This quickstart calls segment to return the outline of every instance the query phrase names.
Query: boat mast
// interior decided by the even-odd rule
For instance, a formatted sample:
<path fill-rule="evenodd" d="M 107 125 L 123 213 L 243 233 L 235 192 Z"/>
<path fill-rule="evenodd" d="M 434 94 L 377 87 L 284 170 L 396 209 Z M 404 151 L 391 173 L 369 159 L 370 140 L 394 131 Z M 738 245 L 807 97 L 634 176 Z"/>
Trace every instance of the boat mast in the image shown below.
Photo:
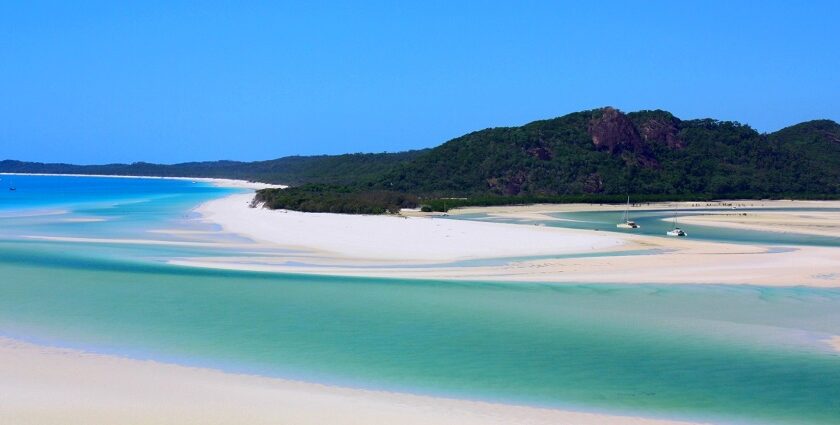
<path fill-rule="evenodd" d="M 629 205 L 630 207 L 629 193 L 627 197 L 627 202 L 623 218 L 623 222 L 625 222 L 625 223 L 629 221 Z"/>

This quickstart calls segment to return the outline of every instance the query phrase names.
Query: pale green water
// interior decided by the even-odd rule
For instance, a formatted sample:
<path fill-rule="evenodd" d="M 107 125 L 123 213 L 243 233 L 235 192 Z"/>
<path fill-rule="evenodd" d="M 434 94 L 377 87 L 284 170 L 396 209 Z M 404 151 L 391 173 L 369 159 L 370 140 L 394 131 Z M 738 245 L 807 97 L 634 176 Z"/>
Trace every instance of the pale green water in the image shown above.
<path fill-rule="evenodd" d="M 673 210 L 631 210 L 631 219 L 637 222 L 641 227 L 633 230 L 616 228 L 616 224 L 622 220 L 623 211 L 587 211 L 549 214 L 562 220 L 521 220 L 490 217 L 485 214 L 467 214 L 453 217 L 457 219 L 489 220 L 499 222 L 520 222 L 530 224 L 540 223 L 547 226 L 637 234 L 665 237 L 665 233 L 673 227 L 673 219 L 676 213 L 679 227 L 686 231 L 689 239 L 717 241 L 721 242 L 796 246 L 800 245 L 840 247 L 840 238 L 831 236 L 746 230 L 736 230 L 728 228 L 687 224 L 679 222 L 680 215 L 701 215 L 713 213 L 742 214 L 749 214 L 760 211 L 782 211 L 794 209 L 778 208 L 753 209 L 745 208 L 734 210 L 721 208 L 711 209 Z M 794 210 L 807 211 L 807 209 L 796 209 Z"/>
<path fill-rule="evenodd" d="M 0 243 L 0 334 L 51 344 L 215 368 L 344 385 L 649 416 L 707 419 L 722 423 L 840 424 L 840 356 L 819 340 L 840 334 L 840 290 L 711 286 L 581 285 L 575 286 L 394 280 L 229 272 L 169 266 L 155 261 L 159 246 L 127 247 L 28 241 L 10 236 Z M 24 226 L 27 233 L 51 229 L 49 222 L 37 221 Z M 199 255 L 201 249 L 166 248 L 169 255 Z M 171 206 L 152 202 L 145 209 L 163 215 Z M 97 234 L 99 227 L 86 222 L 84 230 Z M 143 222 L 124 219 L 137 224 L 130 232 L 140 232 Z M 0 235 L 20 232 L 0 226 Z M 73 234 L 78 228 L 62 228 L 62 234 Z"/>
<path fill-rule="evenodd" d="M 1 275 L 16 277 L 0 282 L 0 327 L 4 333 L 101 351 L 316 381 L 539 404 L 695 417 L 776 419 L 793 423 L 836 423 L 840 409 L 840 358 L 819 345 L 816 339 L 840 332 L 840 292 L 826 290 L 730 288 L 721 287 L 579 286 L 421 282 L 216 272 L 159 265 L 88 261 L 78 265 L 33 246 L 1 246 Z M 30 259 L 25 265 L 13 257 L 22 254 Z"/>

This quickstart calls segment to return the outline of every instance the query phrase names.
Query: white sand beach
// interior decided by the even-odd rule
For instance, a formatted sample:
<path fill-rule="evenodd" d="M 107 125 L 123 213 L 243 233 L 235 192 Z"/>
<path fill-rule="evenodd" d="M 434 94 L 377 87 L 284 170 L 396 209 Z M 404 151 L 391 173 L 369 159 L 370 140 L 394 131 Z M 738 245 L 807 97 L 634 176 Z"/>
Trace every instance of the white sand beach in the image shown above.
<path fill-rule="evenodd" d="M 0 337 L 0 423 L 19 425 L 183 425 L 187 424 L 220 425 L 260 424 L 403 425 L 505 425 L 509 424 L 616 425 L 688 425 L 688 422 L 577 412 L 346 388 L 246 375 L 231 374 L 212 370 L 88 353 L 77 350 L 47 347 Z"/>
<path fill-rule="evenodd" d="M 745 229 L 786 233 L 795 233 L 825 236 L 840 237 L 840 211 L 809 211 L 805 212 L 777 211 L 746 212 L 733 211 L 699 215 L 689 215 L 679 218 L 684 223 L 738 229 Z"/>
<path fill-rule="evenodd" d="M 712 208 L 720 208 L 736 212 L 740 208 L 763 209 L 792 208 L 824 208 L 829 209 L 840 208 L 840 201 L 786 200 L 741 200 L 667 202 L 631 203 L 631 209 L 656 210 L 678 209 L 682 211 L 687 211 Z M 593 204 L 574 203 L 570 204 L 538 204 L 484 207 L 468 207 L 451 210 L 450 215 L 456 215 L 480 213 L 512 217 L 526 218 L 536 214 L 543 214 L 557 212 L 604 211 L 624 211 L 626 207 L 624 204 Z"/>
<path fill-rule="evenodd" d="M 279 254 L 275 256 L 173 259 L 174 264 L 215 268 L 356 276 L 587 283 L 678 283 L 739 284 L 778 286 L 805 285 L 824 287 L 840 287 L 840 257 L 834 248 L 803 246 L 780 250 L 742 244 L 730 244 L 574 229 L 435 218 L 434 215 L 412 213 L 411 217 L 387 216 L 359 216 L 275 211 L 248 207 L 251 195 L 241 194 L 207 202 L 196 209 L 205 220 L 218 225 L 224 230 L 256 241 L 263 245 L 299 251 L 299 254 Z M 623 206 L 563 205 L 534 205 L 456 210 L 453 214 L 481 212 L 512 218 L 530 219 L 554 212 L 600 209 L 621 210 Z M 459 260 L 575 254 L 608 253 L 612 255 L 577 258 L 520 258 L 487 265 L 463 267 L 446 264 Z M 718 204 L 773 208 L 783 205 L 836 207 L 836 202 L 818 203 L 807 201 L 728 201 Z M 707 208 L 709 203 L 695 204 L 687 203 L 679 208 Z M 670 208 L 671 204 L 650 204 L 643 208 Z M 645 255 L 628 255 L 637 250 L 651 251 Z"/>
<path fill-rule="evenodd" d="M 621 249 L 624 243 L 620 238 L 607 235 L 592 235 L 587 232 L 550 228 L 444 219 L 379 215 L 352 215 L 282 211 L 248 207 L 253 196 L 249 194 L 239 194 L 207 202 L 195 210 L 207 220 L 220 225 L 225 231 L 242 235 L 257 241 L 340 259 L 407 263 L 462 260 L 467 259 L 573 253 L 597 250 Z"/>

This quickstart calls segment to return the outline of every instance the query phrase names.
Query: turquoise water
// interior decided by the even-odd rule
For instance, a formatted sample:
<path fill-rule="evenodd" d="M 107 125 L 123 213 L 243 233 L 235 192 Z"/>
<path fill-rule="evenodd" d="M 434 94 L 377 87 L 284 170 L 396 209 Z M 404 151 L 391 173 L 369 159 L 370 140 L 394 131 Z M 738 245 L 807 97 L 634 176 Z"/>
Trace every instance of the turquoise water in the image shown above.
<path fill-rule="evenodd" d="M 83 177 L 31 176 L 19 175 L 0 175 L 0 238 L 27 235 L 41 235 L 97 238 L 101 237 L 150 238 L 148 230 L 171 227 L 190 228 L 190 209 L 205 201 L 240 191 L 233 189 L 216 187 L 202 182 L 193 183 L 185 180 Z M 8 190 L 9 182 L 15 187 L 15 191 Z M 154 235 L 157 240 L 167 236 Z"/>
<path fill-rule="evenodd" d="M 633 210 L 630 217 L 642 227 L 635 229 L 620 229 L 615 226 L 621 221 L 623 212 L 611 212 L 607 211 L 555 213 L 549 215 L 562 220 L 522 220 L 491 217 L 484 214 L 466 214 L 453 217 L 457 219 L 484 220 L 515 223 L 542 224 L 547 226 L 602 231 L 639 234 L 664 237 L 666 232 L 673 227 L 672 217 L 677 213 L 679 227 L 686 231 L 690 239 L 704 240 L 720 242 L 774 245 L 796 245 L 840 247 L 840 238 L 836 237 L 792 233 L 770 232 L 751 230 L 739 230 L 710 226 L 692 225 L 679 222 L 679 215 L 700 215 L 718 212 L 737 214 L 749 214 L 753 212 L 780 210 L 809 211 L 805 209 L 773 208 L 758 209 L 742 208 L 737 210 L 708 208 L 677 211 L 671 210 Z"/>
<path fill-rule="evenodd" d="M 18 216 L 0 220 L 0 282 L 0 334 L 42 343 L 228 370 L 350 386 L 606 412 L 707 420 L 723 423 L 832 424 L 840 423 L 840 356 L 821 341 L 831 335 L 840 335 L 840 289 L 770 288 L 725 286 L 571 285 L 484 283 L 355 278 L 221 271 L 173 266 L 157 261 L 155 246 L 128 247 L 120 254 L 107 245 L 37 241 L 19 237 L 7 228 Z M 171 224 L 184 214 L 182 199 L 213 197 L 221 193 L 192 193 L 193 185 L 167 187 L 168 196 L 146 201 L 145 210 L 158 212 Z M 97 216 L 99 210 L 85 206 L 83 214 L 75 211 L 74 201 L 50 204 L 87 217 Z M 135 226 L 127 232 L 140 234 L 143 225 L 161 225 L 148 218 L 124 219 Z M 27 224 L 26 233 L 52 230 L 44 220 Z M 186 254 L 179 248 L 168 248 L 163 254 Z M 82 233 L 69 225 L 60 234 Z M 183 248 L 200 254 L 203 248 Z"/>
<path fill-rule="evenodd" d="M 207 183 L 170 179 L 113 178 L 95 177 L 12 175 L 0 175 L 0 211 L 31 209 L 45 209 L 67 205 L 71 205 L 77 208 L 88 206 L 101 206 L 113 203 L 145 202 L 151 200 L 167 198 L 177 198 L 192 204 L 194 200 L 208 199 L 221 193 L 231 192 L 231 189 L 216 187 Z M 184 203 L 171 202 L 157 203 L 157 207 L 181 207 Z M 15 191 L 8 190 L 9 185 L 15 187 Z"/>

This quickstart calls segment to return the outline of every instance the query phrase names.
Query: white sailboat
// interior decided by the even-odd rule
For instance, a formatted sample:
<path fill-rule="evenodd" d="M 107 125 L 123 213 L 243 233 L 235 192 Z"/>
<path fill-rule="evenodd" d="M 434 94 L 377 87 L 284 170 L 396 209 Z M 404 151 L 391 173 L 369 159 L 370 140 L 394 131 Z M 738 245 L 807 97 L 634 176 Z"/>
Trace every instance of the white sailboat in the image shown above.
<path fill-rule="evenodd" d="M 634 229 L 641 228 L 638 224 L 633 221 L 629 219 L 629 214 L 630 200 L 628 195 L 626 208 L 624 214 L 622 218 L 622 222 L 616 225 L 617 228 Z"/>
<path fill-rule="evenodd" d="M 677 212 L 675 209 L 673 222 L 673 226 L 672 230 L 667 231 L 666 234 L 668 236 L 679 237 L 683 237 L 687 236 L 687 233 L 677 226 Z"/>

